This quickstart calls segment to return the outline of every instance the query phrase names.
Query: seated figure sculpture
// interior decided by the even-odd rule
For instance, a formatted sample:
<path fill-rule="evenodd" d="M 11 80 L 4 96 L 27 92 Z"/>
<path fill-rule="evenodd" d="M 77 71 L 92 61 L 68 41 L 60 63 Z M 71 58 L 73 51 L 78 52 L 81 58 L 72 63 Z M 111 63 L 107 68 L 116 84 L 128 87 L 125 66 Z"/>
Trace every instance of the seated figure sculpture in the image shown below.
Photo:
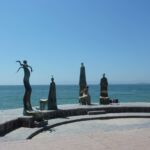
<path fill-rule="evenodd" d="M 87 87 L 82 90 L 84 91 L 81 91 L 81 96 L 79 98 L 82 105 L 90 105 L 91 103 L 91 98 L 88 91 L 88 85 Z"/>
<path fill-rule="evenodd" d="M 100 103 L 103 104 L 109 104 L 108 90 L 108 82 L 106 76 L 105 78 L 105 74 L 103 74 L 103 76 L 100 82 Z"/>

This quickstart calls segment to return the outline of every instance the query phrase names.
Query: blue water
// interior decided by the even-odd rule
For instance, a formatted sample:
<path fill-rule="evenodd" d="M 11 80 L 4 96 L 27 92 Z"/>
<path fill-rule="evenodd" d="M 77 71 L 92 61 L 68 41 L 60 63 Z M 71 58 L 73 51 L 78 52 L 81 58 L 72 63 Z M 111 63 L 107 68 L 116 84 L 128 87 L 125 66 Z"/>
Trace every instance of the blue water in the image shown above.
<path fill-rule="evenodd" d="M 134 84 L 136 85 L 109 85 L 109 97 L 113 99 L 113 98 L 117 98 L 121 102 L 150 102 L 150 84 L 142 85 Z M 21 86 L 16 85 L 18 86 L 0 86 L 0 110 L 5 109 L 19 108 L 22 107 L 23 102 L 22 101 L 24 93 L 24 87 L 20 85 Z M 57 85 L 56 90 L 57 88 L 57 103 L 60 104 L 71 104 L 78 103 L 79 86 L 75 85 Z M 49 89 L 49 85 L 33 85 L 32 88 L 32 93 L 31 100 L 32 106 L 38 106 L 39 104 L 39 100 L 42 98 L 47 98 L 48 96 Z M 99 102 L 99 98 L 100 90 L 99 85 L 89 85 L 89 92 L 91 96 L 92 102 L 93 103 L 97 103 Z"/>

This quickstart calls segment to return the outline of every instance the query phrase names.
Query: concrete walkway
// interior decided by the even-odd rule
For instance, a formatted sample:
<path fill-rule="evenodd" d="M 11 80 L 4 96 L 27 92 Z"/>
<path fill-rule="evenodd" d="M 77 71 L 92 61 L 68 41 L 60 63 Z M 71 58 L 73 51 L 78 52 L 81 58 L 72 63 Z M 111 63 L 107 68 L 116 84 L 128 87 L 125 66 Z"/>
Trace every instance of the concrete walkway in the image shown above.
<path fill-rule="evenodd" d="M 20 150 L 26 150 L 26 149 L 30 150 L 34 149 L 39 150 L 47 150 L 51 149 L 56 150 L 98 150 L 102 149 L 103 150 L 149 150 L 150 144 L 149 139 L 150 141 L 150 119 L 137 118 L 131 119 L 133 118 L 129 118 L 125 119 L 118 119 L 102 120 L 98 120 L 79 122 L 67 124 L 53 128 L 53 130 L 49 130 L 45 132 L 43 132 L 31 140 L 21 140 L 0 142 L 0 149 L 3 150 L 13 150 L 11 149 Z"/>
<path fill-rule="evenodd" d="M 2 137 L 0 137 L 0 142 L 23 140 L 28 139 L 26 138 L 31 138 L 45 130 L 51 129 L 51 128 L 65 124 L 74 123 L 79 121 L 83 121 L 99 119 L 103 120 L 103 119 L 122 118 L 150 118 L 150 113 L 107 113 L 109 114 L 91 115 L 77 116 L 73 116 L 65 118 L 61 118 L 51 119 L 48 121 L 48 126 L 45 128 L 22 128 L 24 127 L 15 130 L 9 133 Z M 93 107 L 92 108 L 102 107 L 100 108 L 109 107 L 118 107 L 122 106 L 133 107 L 133 106 L 138 107 L 150 107 L 150 103 L 121 103 L 123 104 L 107 105 L 102 105 L 96 104 L 89 106 L 85 106 L 77 104 L 65 105 L 58 105 L 59 109 L 67 110 L 68 109 L 89 108 Z M 22 116 L 22 109 L 14 109 L 10 110 L 1 110 L 0 113 L 2 119 L 0 120 L 0 124 L 10 120 L 12 120 Z"/>
<path fill-rule="evenodd" d="M 109 113 L 111 114 L 94 115 L 75 116 L 64 118 L 60 118 L 52 119 L 48 120 L 48 125 L 44 128 L 22 128 L 24 127 L 15 130 L 11 132 L 0 138 L 0 142 L 16 141 L 21 140 L 25 140 L 29 138 L 30 139 L 35 137 L 46 131 L 53 130 L 53 128 L 60 126 L 61 127 L 62 125 L 73 124 L 77 122 L 80 122 L 92 120 L 102 120 L 121 118 L 146 118 L 150 120 L 150 113 Z"/>
<path fill-rule="evenodd" d="M 1 118 L 0 116 L 1 120 L 0 118 L 0 124 L 4 123 L 11 120 L 17 119 L 19 117 L 23 116 L 23 109 L 21 108 L 17 109 L 13 109 L 5 110 L 0 110 L 0 114 Z"/>

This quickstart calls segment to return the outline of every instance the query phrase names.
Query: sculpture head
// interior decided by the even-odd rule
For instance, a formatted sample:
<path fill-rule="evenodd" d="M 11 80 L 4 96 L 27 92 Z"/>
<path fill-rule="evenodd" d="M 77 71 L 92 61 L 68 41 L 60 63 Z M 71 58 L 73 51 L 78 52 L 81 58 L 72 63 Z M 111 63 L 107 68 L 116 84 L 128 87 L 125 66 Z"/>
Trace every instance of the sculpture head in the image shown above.
<path fill-rule="evenodd" d="M 53 74 L 51 80 L 53 83 L 54 81 Z"/>
<path fill-rule="evenodd" d="M 23 62 L 26 66 L 27 62 L 25 59 Z"/>
<path fill-rule="evenodd" d="M 81 64 L 81 67 L 85 66 L 84 65 L 83 61 Z"/>
<path fill-rule="evenodd" d="M 105 77 L 105 73 L 103 73 L 103 79 Z"/>

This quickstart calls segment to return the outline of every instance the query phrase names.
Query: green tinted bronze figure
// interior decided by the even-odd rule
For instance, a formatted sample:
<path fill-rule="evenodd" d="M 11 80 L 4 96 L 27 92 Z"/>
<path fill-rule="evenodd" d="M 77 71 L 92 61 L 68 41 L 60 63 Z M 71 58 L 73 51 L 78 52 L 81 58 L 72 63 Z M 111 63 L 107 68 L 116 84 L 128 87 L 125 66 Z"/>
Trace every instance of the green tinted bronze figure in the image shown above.
<path fill-rule="evenodd" d="M 79 84 L 79 103 L 83 105 L 90 105 L 91 101 L 90 103 L 90 96 L 88 90 L 88 88 L 86 80 L 86 76 L 84 63 L 81 63 L 80 71 Z"/>
<path fill-rule="evenodd" d="M 83 63 L 81 63 L 80 71 L 79 84 L 79 89 L 80 87 L 79 92 L 79 96 L 82 96 L 83 91 L 87 86 L 86 79 L 85 68 Z"/>
<path fill-rule="evenodd" d="M 53 76 L 52 76 L 51 80 L 49 93 L 48 98 L 48 110 L 57 110 L 57 106 L 56 97 L 56 87 Z"/>
<path fill-rule="evenodd" d="M 18 70 L 17 69 L 17 73 L 21 68 L 24 70 L 24 76 L 23 81 L 25 89 L 25 93 L 23 98 L 24 110 L 24 115 L 27 114 L 27 111 L 31 111 L 33 110 L 31 104 L 30 100 L 32 89 L 30 85 L 29 79 L 30 77 L 30 71 L 31 70 L 32 73 L 32 67 L 28 65 L 26 60 L 24 60 L 22 64 L 21 61 L 15 61 L 17 62 L 21 65 L 20 66 Z M 30 69 L 29 71 L 29 67 Z"/>
<path fill-rule="evenodd" d="M 108 82 L 106 76 L 105 78 L 105 74 L 103 74 L 103 77 L 102 77 L 100 85 L 101 89 L 101 95 L 99 96 L 104 97 L 108 97 Z"/>
<path fill-rule="evenodd" d="M 102 79 L 101 77 L 100 86 L 100 103 L 103 104 L 109 104 L 108 90 L 108 82 L 106 76 L 105 78 L 105 74 L 104 73 Z"/>

